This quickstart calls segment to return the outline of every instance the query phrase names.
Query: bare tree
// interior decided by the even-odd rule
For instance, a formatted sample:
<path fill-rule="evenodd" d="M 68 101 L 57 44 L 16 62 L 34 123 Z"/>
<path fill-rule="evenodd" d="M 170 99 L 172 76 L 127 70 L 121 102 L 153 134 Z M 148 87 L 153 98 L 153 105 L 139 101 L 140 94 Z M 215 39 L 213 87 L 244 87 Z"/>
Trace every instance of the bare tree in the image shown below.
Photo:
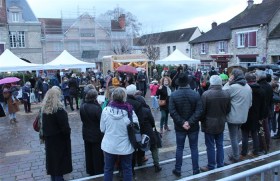
<path fill-rule="evenodd" d="M 155 65 L 155 61 L 159 59 L 160 55 L 160 49 L 158 45 L 160 40 L 160 33 L 155 33 L 157 34 L 152 34 L 144 35 L 140 38 L 139 43 L 140 45 L 144 46 L 143 51 L 143 53 L 145 53 L 149 59 L 153 61 L 153 65 Z"/>

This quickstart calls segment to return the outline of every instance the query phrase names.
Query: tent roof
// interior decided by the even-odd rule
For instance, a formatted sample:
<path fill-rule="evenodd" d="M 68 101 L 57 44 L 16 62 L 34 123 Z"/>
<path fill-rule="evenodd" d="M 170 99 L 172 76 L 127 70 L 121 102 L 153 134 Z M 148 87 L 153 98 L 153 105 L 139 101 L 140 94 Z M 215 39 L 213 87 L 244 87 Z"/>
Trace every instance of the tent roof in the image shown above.
<path fill-rule="evenodd" d="M 174 52 L 167 57 L 163 59 L 156 61 L 156 64 L 175 65 L 173 64 L 199 64 L 200 62 L 200 60 L 193 59 L 185 55 L 180 51 L 177 48 Z"/>
<path fill-rule="evenodd" d="M 50 62 L 46 64 L 44 64 L 44 69 L 58 69 L 75 68 L 89 68 L 94 67 L 97 65 L 94 63 L 90 63 L 78 60 L 78 59 L 73 56 L 65 50 L 60 54 L 60 55 Z"/>
<path fill-rule="evenodd" d="M 28 63 L 25 61 L 21 59 L 14 54 L 8 49 L 6 49 L 0 56 L 0 72 L 17 71 L 23 71 L 38 70 L 42 69 L 42 65 L 30 63 Z"/>

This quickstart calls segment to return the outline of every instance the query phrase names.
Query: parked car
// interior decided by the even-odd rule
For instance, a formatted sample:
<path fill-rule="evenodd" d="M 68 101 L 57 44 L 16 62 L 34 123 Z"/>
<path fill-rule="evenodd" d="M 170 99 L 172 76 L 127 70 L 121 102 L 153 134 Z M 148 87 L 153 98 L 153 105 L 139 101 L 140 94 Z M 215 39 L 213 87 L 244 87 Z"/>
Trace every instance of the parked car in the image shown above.
<path fill-rule="evenodd" d="M 279 76 L 280 76 L 280 70 L 279 65 L 275 64 L 255 64 L 248 66 L 248 71 L 252 71 L 256 69 L 265 70 L 268 65 L 270 69 L 272 69 L 274 75 Z"/>

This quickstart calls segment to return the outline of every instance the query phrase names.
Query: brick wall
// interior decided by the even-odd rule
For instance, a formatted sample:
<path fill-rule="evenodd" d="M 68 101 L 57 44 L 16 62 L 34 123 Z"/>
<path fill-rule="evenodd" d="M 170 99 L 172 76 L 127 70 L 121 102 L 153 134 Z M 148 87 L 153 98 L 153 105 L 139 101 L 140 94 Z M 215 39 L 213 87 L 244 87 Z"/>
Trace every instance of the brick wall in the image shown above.
<path fill-rule="evenodd" d="M 5 0 L 0 0 L 1 1 L 2 1 L 2 8 L 0 5 L 0 24 L 6 24 L 7 22 L 6 6 L 6 1 Z"/>

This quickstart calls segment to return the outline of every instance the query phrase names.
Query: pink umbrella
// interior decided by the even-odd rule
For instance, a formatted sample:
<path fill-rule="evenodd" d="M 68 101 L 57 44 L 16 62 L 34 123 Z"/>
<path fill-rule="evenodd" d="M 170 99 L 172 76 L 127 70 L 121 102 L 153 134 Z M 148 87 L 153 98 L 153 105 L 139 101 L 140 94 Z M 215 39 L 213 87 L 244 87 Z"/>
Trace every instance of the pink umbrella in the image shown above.
<path fill-rule="evenodd" d="M 121 65 L 121 66 L 117 68 L 118 73 L 119 72 L 131 73 L 134 74 L 132 73 L 137 73 L 136 67 L 135 69 L 134 67 L 127 65 Z"/>
<path fill-rule="evenodd" d="M 0 85 L 3 84 L 13 83 L 16 82 L 20 81 L 20 79 L 16 77 L 5 77 L 7 78 L 0 79 Z"/>

